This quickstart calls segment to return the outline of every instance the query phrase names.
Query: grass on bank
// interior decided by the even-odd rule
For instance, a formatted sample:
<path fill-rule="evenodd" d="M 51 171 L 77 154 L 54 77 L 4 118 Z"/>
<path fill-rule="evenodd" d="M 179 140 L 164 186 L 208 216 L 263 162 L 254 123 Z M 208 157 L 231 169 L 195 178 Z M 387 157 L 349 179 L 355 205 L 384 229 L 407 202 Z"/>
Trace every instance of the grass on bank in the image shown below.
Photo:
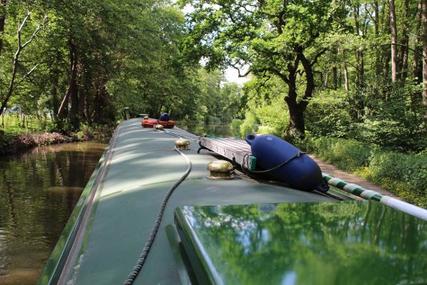
<path fill-rule="evenodd" d="M 380 186 L 407 201 L 422 207 L 427 208 L 427 152 L 425 151 L 415 154 L 398 153 L 398 152 L 384 150 L 374 145 L 367 144 L 354 140 L 325 137 L 318 138 L 307 138 L 299 146 L 306 151 L 315 155 L 321 159 L 332 164 L 345 171 L 352 172 Z"/>
<path fill-rule="evenodd" d="M 53 123 L 51 119 L 47 117 L 39 117 L 31 115 L 15 114 L 4 114 L 0 116 L 0 130 L 5 133 L 12 134 L 20 134 L 27 133 L 44 132 L 53 129 Z"/>
<path fill-rule="evenodd" d="M 0 117 L 0 155 L 9 154 L 13 154 L 36 146 L 47 145 L 80 141 L 95 140 L 101 142 L 107 142 L 109 138 L 110 138 L 115 127 L 111 125 L 100 125 L 92 126 L 82 125 L 79 131 L 75 132 L 67 131 L 57 131 L 54 122 L 48 118 L 40 118 L 35 116 L 23 115 L 7 114 Z"/>

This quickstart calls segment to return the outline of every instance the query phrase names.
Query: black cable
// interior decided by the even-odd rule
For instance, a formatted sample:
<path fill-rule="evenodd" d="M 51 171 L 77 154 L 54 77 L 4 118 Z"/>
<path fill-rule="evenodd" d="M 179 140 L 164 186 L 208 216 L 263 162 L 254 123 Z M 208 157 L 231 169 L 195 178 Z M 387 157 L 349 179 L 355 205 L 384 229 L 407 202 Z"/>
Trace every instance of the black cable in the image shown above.
<path fill-rule="evenodd" d="M 192 169 L 192 164 L 190 159 L 186 155 L 176 148 L 175 149 L 180 155 L 184 157 L 186 161 L 188 166 L 186 171 L 183 175 L 170 189 L 163 200 L 159 212 L 149 236 L 139 257 L 136 264 L 133 269 L 129 274 L 127 278 L 123 284 L 126 285 L 132 285 L 140 272 L 146 260 L 151 249 L 157 234 L 168 202 L 175 189 L 187 178 L 190 173 Z"/>
<path fill-rule="evenodd" d="M 246 175 L 247 174 L 261 174 L 270 172 L 276 170 L 285 165 L 294 159 L 299 157 L 304 154 L 306 153 L 299 151 L 298 152 L 293 155 L 293 156 L 279 164 L 269 169 L 265 170 L 256 171 L 254 170 L 250 170 L 248 167 L 248 160 L 249 154 L 245 154 L 241 167 L 244 173 L 245 172 L 247 171 Z M 326 196 L 330 194 L 325 193 L 329 190 L 329 186 L 328 184 L 324 178 L 322 178 L 322 183 L 321 183 L 313 190 L 317 190 L 317 192 L 321 193 Z M 246 161 L 246 165 L 244 165 L 245 163 Z"/>

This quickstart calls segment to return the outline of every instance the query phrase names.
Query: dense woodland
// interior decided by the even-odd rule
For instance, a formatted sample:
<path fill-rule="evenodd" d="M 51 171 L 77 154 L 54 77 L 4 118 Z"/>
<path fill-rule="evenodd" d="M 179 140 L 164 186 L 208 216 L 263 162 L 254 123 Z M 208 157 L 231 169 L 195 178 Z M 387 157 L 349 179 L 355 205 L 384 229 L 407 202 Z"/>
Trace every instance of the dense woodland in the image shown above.
<path fill-rule="evenodd" d="M 229 95 L 237 88 L 231 85 L 220 85 L 222 77 L 220 72 L 214 72 L 208 75 L 200 66 L 187 64 L 180 47 L 185 34 L 184 16 L 179 8 L 157 0 L 139 1 L 134 0 L 116 1 L 62 1 L 23 1 L 1 0 L 0 22 L 0 101 L 2 108 L 16 106 L 21 106 L 23 113 L 41 116 L 51 116 L 55 123 L 54 128 L 78 130 L 82 125 L 110 124 L 121 118 L 120 114 L 125 106 L 130 106 L 133 113 L 149 113 L 156 117 L 161 111 L 169 111 L 175 118 L 203 120 L 210 113 L 223 113 L 222 107 L 228 107 L 236 100 Z M 218 101 L 212 97 L 225 98 Z"/>
<path fill-rule="evenodd" d="M 413 148 L 424 148 L 425 142 L 418 141 L 425 136 L 426 102 L 422 103 L 423 59 L 423 31 L 421 2 L 405 0 L 376 1 L 216 1 L 214 5 L 207 5 L 202 1 L 189 1 L 195 10 L 189 15 L 191 40 L 189 46 L 196 44 L 196 57 L 207 56 L 209 65 L 231 65 L 237 68 L 246 65 L 250 67 L 248 71 L 257 76 L 245 88 L 249 103 L 249 111 L 264 125 L 276 128 L 275 132 L 283 132 L 286 137 L 304 136 L 306 130 L 313 134 L 342 137 L 355 136 L 358 131 L 380 143 Z M 269 116 L 274 110 L 286 116 Z M 276 125 L 268 121 L 276 120 Z"/>
<path fill-rule="evenodd" d="M 427 65 L 424 60 L 427 53 L 427 0 L 353 0 L 341 1 L 319 0 L 241 0 L 227 1 L 181 0 L 177 2 L 154 0 L 139 1 L 61 0 L 0 0 L 0 113 L 19 105 L 23 113 L 40 118 L 49 117 L 52 123 L 47 127 L 52 130 L 77 130 L 87 126 L 116 123 L 122 116 L 123 108 L 128 106 L 133 114 L 148 113 L 154 117 L 166 111 L 185 125 L 230 125 L 235 135 L 243 136 L 250 132 L 272 133 L 283 137 L 347 170 L 355 172 L 404 196 L 409 190 L 408 199 L 426 205 L 427 157 L 427 90 L 422 84 L 427 81 Z M 249 76 L 250 80 L 243 86 L 225 82 L 221 71 L 228 67 L 236 68 L 241 76 Z"/>

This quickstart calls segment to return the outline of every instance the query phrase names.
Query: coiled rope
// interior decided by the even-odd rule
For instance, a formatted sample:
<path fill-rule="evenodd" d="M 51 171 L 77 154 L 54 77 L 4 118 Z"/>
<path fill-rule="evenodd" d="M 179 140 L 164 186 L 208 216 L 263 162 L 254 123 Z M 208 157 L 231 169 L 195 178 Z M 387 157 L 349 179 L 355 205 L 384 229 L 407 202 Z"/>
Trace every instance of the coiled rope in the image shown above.
<path fill-rule="evenodd" d="M 160 227 L 161 222 L 168 202 L 173 193 L 180 184 L 187 178 L 190 173 L 192 169 L 192 164 L 190 159 L 182 152 L 176 148 L 174 149 L 182 156 L 183 156 L 186 161 L 187 165 L 187 169 L 185 173 L 181 177 L 170 189 L 163 200 L 158 214 L 155 221 L 153 228 L 151 231 L 149 236 L 145 243 L 144 247 L 133 269 L 129 274 L 127 278 L 123 284 L 126 285 L 132 285 L 136 279 L 141 270 L 144 265 L 155 239 Z"/>

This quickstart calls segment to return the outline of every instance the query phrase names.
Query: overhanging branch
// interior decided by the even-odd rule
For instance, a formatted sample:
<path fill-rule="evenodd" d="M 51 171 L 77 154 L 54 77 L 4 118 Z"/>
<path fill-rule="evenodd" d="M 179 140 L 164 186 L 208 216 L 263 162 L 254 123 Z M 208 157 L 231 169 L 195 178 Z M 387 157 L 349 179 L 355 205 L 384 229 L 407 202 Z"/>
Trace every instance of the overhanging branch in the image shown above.
<path fill-rule="evenodd" d="M 322 55 L 329 49 L 325 48 L 323 49 L 315 55 L 313 59 L 310 64 L 310 66 L 314 66 L 317 62 L 317 61 L 320 57 Z"/>

